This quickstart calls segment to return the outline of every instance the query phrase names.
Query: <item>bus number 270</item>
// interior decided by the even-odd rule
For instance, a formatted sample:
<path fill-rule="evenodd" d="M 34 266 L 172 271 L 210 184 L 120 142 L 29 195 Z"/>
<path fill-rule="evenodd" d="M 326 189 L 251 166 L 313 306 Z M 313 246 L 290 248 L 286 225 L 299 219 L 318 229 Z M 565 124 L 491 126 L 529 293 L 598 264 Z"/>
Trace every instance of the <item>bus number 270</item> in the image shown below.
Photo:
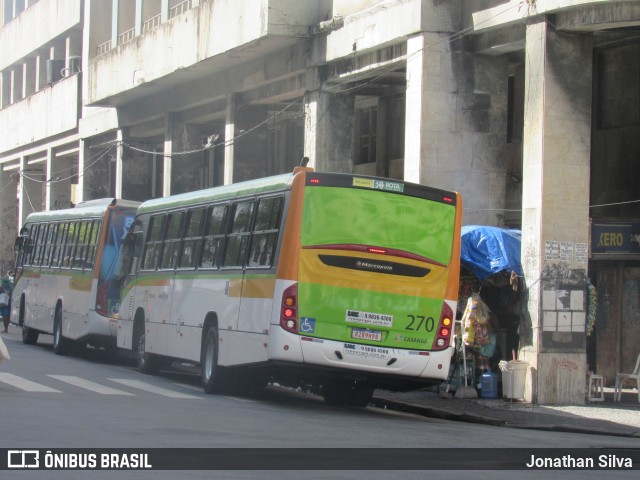
<path fill-rule="evenodd" d="M 423 327 L 428 332 L 433 331 L 435 324 L 434 318 L 417 315 L 407 315 L 410 322 L 405 328 L 405 330 L 416 331 L 420 331 Z"/>

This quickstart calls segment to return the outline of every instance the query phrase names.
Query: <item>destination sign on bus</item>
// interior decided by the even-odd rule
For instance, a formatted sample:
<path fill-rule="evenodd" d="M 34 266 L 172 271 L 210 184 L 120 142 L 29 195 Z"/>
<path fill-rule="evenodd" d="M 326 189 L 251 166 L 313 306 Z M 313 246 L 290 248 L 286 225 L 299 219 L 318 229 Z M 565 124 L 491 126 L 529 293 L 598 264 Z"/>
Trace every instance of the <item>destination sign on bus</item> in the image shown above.
<path fill-rule="evenodd" d="M 363 178 L 357 177 L 353 177 L 353 187 L 367 188 L 394 192 L 401 193 L 404 191 L 404 185 L 403 183 L 384 180 Z"/>

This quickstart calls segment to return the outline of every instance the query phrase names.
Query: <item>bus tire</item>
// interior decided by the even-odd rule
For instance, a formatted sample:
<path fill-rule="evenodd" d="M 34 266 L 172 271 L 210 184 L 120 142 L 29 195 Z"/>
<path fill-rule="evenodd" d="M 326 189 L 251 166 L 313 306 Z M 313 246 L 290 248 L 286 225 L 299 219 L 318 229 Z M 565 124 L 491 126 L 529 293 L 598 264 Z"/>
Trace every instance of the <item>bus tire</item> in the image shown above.
<path fill-rule="evenodd" d="M 325 403 L 335 406 L 343 406 L 348 404 L 353 391 L 353 382 L 346 379 L 332 379 L 322 384 L 322 393 Z"/>
<path fill-rule="evenodd" d="M 55 313 L 54 320 L 53 343 L 53 350 L 55 354 L 60 355 L 65 355 L 68 350 L 68 340 L 63 337 L 62 330 L 62 317 L 61 308 L 57 308 Z"/>
<path fill-rule="evenodd" d="M 18 319 L 18 326 L 22 327 L 24 325 L 25 309 L 25 298 L 23 294 L 21 297 L 19 312 Z"/>
<path fill-rule="evenodd" d="M 370 402 L 373 396 L 374 388 L 372 385 L 367 382 L 356 382 L 356 383 L 350 396 L 348 402 L 349 405 L 357 407 L 366 407 Z"/>
<path fill-rule="evenodd" d="M 38 331 L 24 325 L 22 325 L 22 340 L 24 344 L 31 345 L 36 345 L 39 335 Z"/>
<path fill-rule="evenodd" d="M 229 386 L 229 373 L 225 368 L 218 365 L 219 337 L 217 326 L 211 324 L 206 330 L 202 341 L 201 358 L 201 376 L 203 388 L 206 393 L 221 393 L 227 390 Z"/>
<path fill-rule="evenodd" d="M 161 364 L 161 359 L 156 355 L 146 352 L 145 347 L 145 331 L 143 325 L 136 336 L 136 344 L 135 342 L 137 369 L 142 373 L 152 375 L 156 374 L 160 370 Z"/>

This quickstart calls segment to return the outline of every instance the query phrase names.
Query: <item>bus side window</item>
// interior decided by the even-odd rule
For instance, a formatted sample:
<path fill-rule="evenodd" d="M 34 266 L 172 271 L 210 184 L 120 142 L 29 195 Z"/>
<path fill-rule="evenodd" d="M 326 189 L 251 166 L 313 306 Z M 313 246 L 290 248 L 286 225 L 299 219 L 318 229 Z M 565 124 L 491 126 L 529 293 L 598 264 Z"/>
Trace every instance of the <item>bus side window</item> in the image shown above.
<path fill-rule="evenodd" d="M 220 267 L 221 254 L 224 244 L 228 206 L 225 204 L 212 206 L 209 210 L 206 221 L 206 225 L 204 233 L 200 268 L 207 269 L 215 269 Z"/>
<path fill-rule="evenodd" d="M 35 255 L 34 256 L 34 265 L 43 265 L 44 263 L 43 259 L 47 249 L 47 245 L 48 233 L 50 229 L 51 225 L 47 224 L 42 224 L 39 230 L 38 241 Z"/>
<path fill-rule="evenodd" d="M 51 240 L 52 242 L 51 254 L 49 264 L 53 268 L 58 267 L 59 254 L 60 250 L 60 242 L 62 234 L 63 233 L 65 224 L 63 223 L 58 223 L 55 230 L 55 235 L 53 235 Z"/>
<path fill-rule="evenodd" d="M 143 241 L 144 237 L 141 231 L 133 233 L 134 238 L 133 251 L 132 257 L 129 269 L 129 274 L 132 275 L 136 274 L 139 268 L 140 259 L 144 243 Z"/>
<path fill-rule="evenodd" d="M 91 226 L 91 230 L 86 251 L 85 260 L 85 270 L 93 270 L 95 263 L 95 258 L 97 246 L 101 224 L 102 221 L 94 220 Z"/>
<path fill-rule="evenodd" d="M 21 231 L 19 237 L 17 237 L 14 245 L 14 249 L 16 254 L 16 267 L 22 267 L 25 262 L 26 255 L 28 251 L 30 243 L 30 240 L 28 236 L 28 231 Z"/>
<path fill-rule="evenodd" d="M 225 267 L 243 267 L 249 242 L 251 222 L 255 203 L 252 199 L 251 201 L 238 202 L 233 205 L 233 219 L 227 239 L 227 245 L 223 265 Z"/>
<path fill-rule="evenodd" d="M 182 235 L 182 227 L 184 215 L 184 211 L 180 212 L 174 212 L 169 214 L 167 222 L 166 234 L 163 243 L 160 267 L 162 269 L 174 269 L 177 264 L 178 256 L 180 252 L 180 247 Z"/>
<path fill-rule="evenodd" d="M 89 237 L 91 225 L 91 221 L 84 221 L 79 224 L 79 228 L 77 244 L 72 265 L 74 269 L 83 269 L 84 264 L 87 245 L 89 241 Z"/>
<path fill-rule="evenodd" d="M 49 267 L 54 243 L 58 225 L 57 223 L 49 225 L 48 231 L 45 242 L 45 246 L 42 260 L 41 264 L 46 267 Z"/>
<path fill-rule="evenodd" d="M 260 199 L 258 206 L 255 223 L 252 234 L 251 245 L 247 267 L 270 267 L 272 264 L 277 242 L 280 219 L 282 207 L 282 197 L 273 197 L 269 198 Z"/>
<path fill-rule="evenodd" d="M 76 245 L 76 241 L 78 233 L 79 227 L 78 222 L 70 222 L 68 225 L 68 231 L 63 252 L 62 261 L 61 267 L 66 268 L 71 268 L 72 263 Z"/>
<path fill-rule="evenodd" d="M 158 264 L 162 243 L 164 228 L 164 222 L 166 218 L 166 215 L 151 216 L 148 234 L 148 238 L 146 244 L 142 266 L 142 270 L 155 270 Z"/>
<path fill-rule="evenodd" d="M 54 251 L 51 263 L 52 267 L 57 267 L 61 266 L 62 260 L 64 254 L 66 238 L 68 231 L 69 223 L 61 223 L 58 229 L 58 232 L 56 240 L 56 247 Z"/>
<path fill-rule="evenodd" d="M 181 253 L 178 268 L 183 269 L 194 269 L 198 260 L 198 256 L 202 242 L 202 232 L 204 224 L 204 219 L 206 210 L 203 207 L 198 209 L 190 210 L 188 213 L 187 223 L 185 231 L 184 239 L 182 243 Z"/>

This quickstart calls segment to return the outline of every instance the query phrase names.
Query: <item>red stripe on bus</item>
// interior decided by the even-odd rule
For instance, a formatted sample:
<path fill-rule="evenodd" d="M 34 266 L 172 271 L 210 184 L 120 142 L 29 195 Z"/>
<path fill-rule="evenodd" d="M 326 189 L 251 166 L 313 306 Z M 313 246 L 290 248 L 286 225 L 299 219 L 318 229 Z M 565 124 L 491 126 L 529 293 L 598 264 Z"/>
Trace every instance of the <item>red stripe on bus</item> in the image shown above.
<path fill-rule="evenodd" d="M 339 250 L 366 253 L 372 253 L 409 259 L 418 261 L 443 267 L 446 267 L 446 265 L 427 258 L 422 256 L 401 250 L 393 249 L 382 247 L 368 245 L 346 244 L 330 244 L 324 245 L 305 246 L 301 248 L 306 249 Z"/>

